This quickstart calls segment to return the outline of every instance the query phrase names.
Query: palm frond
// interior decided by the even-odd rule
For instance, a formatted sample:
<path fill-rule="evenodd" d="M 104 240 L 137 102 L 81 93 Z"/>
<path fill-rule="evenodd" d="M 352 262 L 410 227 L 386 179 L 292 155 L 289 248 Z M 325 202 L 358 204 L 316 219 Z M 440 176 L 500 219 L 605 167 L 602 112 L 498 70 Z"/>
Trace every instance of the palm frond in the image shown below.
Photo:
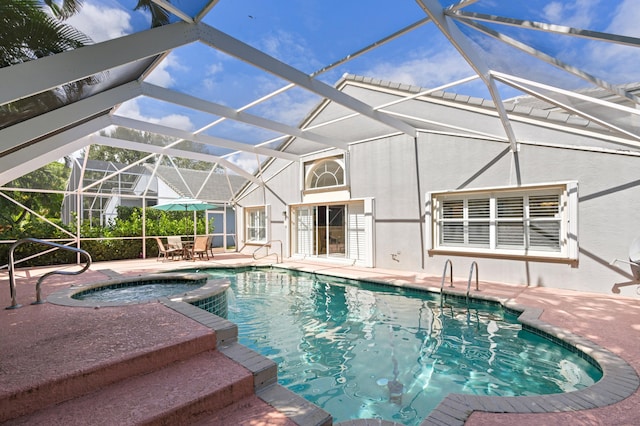
<path fill-rule="evenodd" d="M 80 11 L 82 7 L 82 0 L 64 0 L 60 1 L 50 0 L 43 0 L 45 4 L 49 7 L 56 18 L 62 20 L 66 19 Z"/>

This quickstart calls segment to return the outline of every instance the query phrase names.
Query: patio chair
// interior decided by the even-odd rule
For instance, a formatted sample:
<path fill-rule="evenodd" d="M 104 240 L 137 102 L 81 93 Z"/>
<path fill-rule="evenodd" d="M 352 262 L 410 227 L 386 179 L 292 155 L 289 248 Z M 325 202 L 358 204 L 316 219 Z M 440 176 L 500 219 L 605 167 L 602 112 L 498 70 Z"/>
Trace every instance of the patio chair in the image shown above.
<path fill-rule="evenodd" d="M 161 261 L 160 260 L 163 256 L 166 261 L 170 255 L 173 261 L 176 255 L 180 255 L 182 251 L 181 249 L 170 248 L 166 248 L 163 243 L 161 239 L 159 237 L 155 237 L 158 247 L 158 254 L 157 261 Z"/>
<path fill-rule="evenodd" d="M 631 272 L 634 280 L 630 283 L 640 284 L 640 237 L 636 237 L 632 242 L 629 248 L 629 261 L 619 259 L 615 259 L 609 264 L 613 265 L 618 262 L 626 263 L 630 265 Z"/>
<path fill-rule="evenodd" d="M 211 235 L 210 234 L 207 238 L 207 242 L 206 244 L 208 253 L 210 253 L 210 257 L 213 258 L 214 258 L 213 247 L 213 236 Z"/>
<path fill-rule="evenodd" d="M 167 245 L 169 249 L 176 250 L 176 252 L 184 258 L 185 256 L 185 248 L 183 244 L 182 240 L 180 236 L 167 236 Z"/>
<path fill-rule="evenodd" d="M 209 259 L 208 248 L 209 237 L 205 236 L 196 236 L 192 249 L 191 254 L 192 259 L 195 260 L 195 256 L 198 255 L 199 259 L 203 259 L 205 255 L 208 261 Z"/>

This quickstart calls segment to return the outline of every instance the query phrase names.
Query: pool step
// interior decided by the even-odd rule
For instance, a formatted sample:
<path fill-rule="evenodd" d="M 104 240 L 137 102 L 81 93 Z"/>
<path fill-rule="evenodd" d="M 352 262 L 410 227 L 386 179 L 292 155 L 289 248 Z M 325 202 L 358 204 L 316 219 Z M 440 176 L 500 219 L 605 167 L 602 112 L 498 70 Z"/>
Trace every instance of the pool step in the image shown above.
<path fill-rule="evenodd" d="M 153 347 L 132 347 L 129 353 L 124 357 L 118 355 L 110 356 L 96 356 L 91 354 L 92 341 L 84 343 L 86 350 L 81 362 L 70 370 L 65 362 L 53 363 L 43 362 L 41 371 L 35 371 L 24 375 L 22 380 L 14 379 L 16 383 L 0 390 L 0 423 L 71 399 L 80 397 L 101 388 L 134 376 L 144 375 L 164 368 L 177 362 L 187 360 L 193 356 L 216 349 L 216 335 L 210 332 L 202 333 L 195 332 L 184 336 L 173 336 L 174 341 L 169 344 L 164 343 Z M 67 343 L 66 339 L 59 345 L 49 342 L 52 358 L 67 359 L 63 346 L 66 342 L 68 351 L 76 342 L 72 339 Z M 83 339 L 75 339 L 81 343 Z M 60 349 L 52 349 L 60 345 Z M 96 362 L 90 361 L 95 357 Z"/>
<path fill-rule="evenodd" d="M 74 425 L 131 425 L 135 424 L 156 425 L 168 425 L 193 424 L 218 411 L 234 405 L 254 395 L 252 374 L 247 370 L 216 350 L 210 350 L 170 364 L 152 372 L 138 375 L 116 382 L 104 387 L 97 386 L 95 390 L 84 395 L 70 400 L 12 420 L 8 423 L 13 425 L 58 424 L 67 426 Z"/>
<path fill-rule="evenodd" d="M 191 423 L 191 426 L 247 425 L 294 426 L 299 425 L 284 414 L 276 410 L 254 394 L 225 408 L 216 412 L 201 418 L 197 421 Z"/>

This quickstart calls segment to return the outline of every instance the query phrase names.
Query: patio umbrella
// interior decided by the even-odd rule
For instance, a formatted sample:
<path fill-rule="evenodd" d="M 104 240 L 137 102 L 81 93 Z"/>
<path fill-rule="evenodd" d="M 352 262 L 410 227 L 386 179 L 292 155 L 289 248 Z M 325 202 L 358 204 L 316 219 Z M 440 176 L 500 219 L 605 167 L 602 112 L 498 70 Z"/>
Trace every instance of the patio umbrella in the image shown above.
<path fill-rule="evenodd" d="M 152 208 L 165 211 L 182 211 L 186 212 L 193 211 L 194 213 L 194 241 L 196 234 L 196 230 L 195 211 L 201 211 L 216 208 L 216 206 L 196 199 L 188 198 L 180 198 L 168 202 L 152 206 Z M 185 229 L 185 234 L 187 231 Z"/>

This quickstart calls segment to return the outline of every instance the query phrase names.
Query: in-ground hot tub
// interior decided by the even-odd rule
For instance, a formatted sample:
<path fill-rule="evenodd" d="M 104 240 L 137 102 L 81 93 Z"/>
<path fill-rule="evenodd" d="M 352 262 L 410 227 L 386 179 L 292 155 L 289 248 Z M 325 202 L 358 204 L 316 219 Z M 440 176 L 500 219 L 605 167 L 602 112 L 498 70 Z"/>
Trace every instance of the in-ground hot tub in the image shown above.
<path fill-rule="evenodd" d="M 173 301 L 182 301 L 204 309 L 226 319 L 228 310 L 227 305 L 227 291 L 229 287 L 229 279 L 211 279 L 209 274 L 188 272 L 189 273 L 164 273 L 112 279 L 73 287 L 55 292 L 48 297 L 47 301 L 54 304 L 66 306 L 95 308 L 131 305 L 158 301 L 163 298 L 167 298 Z"/>

